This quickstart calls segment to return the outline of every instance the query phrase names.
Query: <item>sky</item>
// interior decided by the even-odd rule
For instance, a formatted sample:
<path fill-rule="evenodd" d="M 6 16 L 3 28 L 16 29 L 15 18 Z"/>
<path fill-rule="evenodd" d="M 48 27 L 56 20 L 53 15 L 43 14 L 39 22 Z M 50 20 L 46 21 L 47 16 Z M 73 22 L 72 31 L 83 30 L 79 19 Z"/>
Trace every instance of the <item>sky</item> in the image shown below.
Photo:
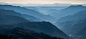
<path fill-rule="evenodd" d="M 86 4 L 86 0 L 0 0 L 0 2 L 8 3 L 12 3 L 21 4 L 33 3 L 34 4 L 49 4 L 60 3 L 64 3 L 77 4 Z"/>

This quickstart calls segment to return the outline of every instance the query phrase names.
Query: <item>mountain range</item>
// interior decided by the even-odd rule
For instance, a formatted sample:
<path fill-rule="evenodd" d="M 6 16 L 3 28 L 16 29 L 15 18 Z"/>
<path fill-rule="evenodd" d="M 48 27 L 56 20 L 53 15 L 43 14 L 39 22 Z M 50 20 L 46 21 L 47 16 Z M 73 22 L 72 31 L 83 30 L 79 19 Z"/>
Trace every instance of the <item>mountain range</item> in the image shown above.
<path fill-rule="evenodd" d="M 66 16 L 59 19 L 57 20 L 60 22 L 71 21 L 78 21 L 84 19 L 86 16 L 86 10 L 81 10 L 83 11 L 80 11 L 72 15 Z"/>
<path fill-rule="evenodd" d="M 65 32 L 65 33 L 69 35 L 69 34 L 73 34 L 72 33 L 77 31 L 85 27 L 86 19 L 86 10 L 82 11 L 81 11 L 77 13 L 76 13 L 73 15 L 68 16 L 60 18 L 56 24 L 59 28 L 60 27 L 61 30 Z"/>
<path fill-rule="evenodd" d="M 60 11 L 56 10 L 59 11 L 55 13 L 51 13 L 50 15 L 58 19 L 62 17 L 69 16 L 67 15 L 72 15 L 80 11 L 86 10 L 86 7 L 81 5 L 72 5 L 64 9 L 58 10 Z"/>
<path fill-rule="evenodd" d="M 34 10 L 39 12 L 45 15 L 48 15 L 52 13 L 57 13 L 57 10 L 63 9 L 67 7 L 57 6 L 27 6 L 26 8 Z"/>
<path fill-rule="evenodd" d="M 55 18 L 49 15 L 44 15 L 34 10 L 29 9 L 22 7 L 18 6 L 6 5 L 0 5 L 0 9 L 11 10 L 12 10 L 19 13 L 24 14 L 26 14 L 37 18 L 41 19 L 45 21 L 54 22 L 52 21 L 56 20 Z M 53 20 L 53 19 L 54 19 L 55 20 Z"/>
<path fill-rule="evenodd" d="M 64 9 L 62 9 L 58 10 L 57 7 L 43 7 L 39 6 L 41 7 L 36 6 L 32 7 L 24 7 L 9 5 L 0 5 L 0 34 L 9 34 L 10 36 L 10 33 L 13 37 L 11 38 L 15 39 L 19 38 L 20 39 L 56 39 L 54 38 L 58 39 L 56 38 L 72 39 L 74 38 L 79 39 L 85 39 L 86 37 L 85 33 L 86 35 L 85 29 L 86 31 L 86 7 L 81 5 L 72 5 Z M 47 15 L 46 15 L 42 13 L 47 13 Z"/>
<path fill-rule="evenodd" d="M 23 18 L 29 21 L 33 21 L 31 22 L 35 21 L 34 22 L 38 21 L 42 21 L 42 20 L 32 16 L 24 14 L 18 13 L 12 10 L 10 10 L 0 9 L 0 12 L 6 14 L 16 16 Z"/>
<path fill-rule="evenodd" d="M 6 32 L 8 29 L 12 29 L 16 27 L 20 27 L 26 29 L 26 30 L 31 30 L 40 33 L 41 32 L 50 35 L 50 36 L 55 36 L 55 37 L 65 38 L 65 39 L 73 39 L 67 35 L 62 31 L 52 24 L 50 22 L 31 22 L 32 21 L 26 20 L 24 16 L 27 16 L 23 14 L 21 14 L 12 10 L 5 10 L 5 9 L 0 9 L 0 33 L 3 32 L 4 29 Z M 15 34 L 18 33 L 19 31 L 18 32 L 15 32 Z M 10 33 L 9 31 L 8 33 Z M 32 19 L 32 16 L 31 16 Z M 28 18 L 30 18 L 28 17 Z M 13 31 L 13 30 L 12 30 Z M 16 36 L 16 35 L 15 36 Z"/>

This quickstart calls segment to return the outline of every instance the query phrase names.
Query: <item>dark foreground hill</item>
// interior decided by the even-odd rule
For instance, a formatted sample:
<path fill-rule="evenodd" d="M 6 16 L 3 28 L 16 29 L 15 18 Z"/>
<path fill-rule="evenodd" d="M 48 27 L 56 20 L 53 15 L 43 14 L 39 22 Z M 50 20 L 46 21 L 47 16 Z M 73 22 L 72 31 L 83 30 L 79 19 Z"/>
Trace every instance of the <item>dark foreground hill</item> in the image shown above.
<path fill-rule="evenodd" d="M 53 37 L 49 35 L 42 33 L 37 33 L 33 31 L 22 29 L 24 28 L 17 27 L 13 29 L 9 29 L 3 32 L 3 34 L 9 34 L 7 35 L 6 36 L 10 35 L 10 37 L 8 37 L 10 39 L 10 38 L 11 37 L 11 39 L 64 39 L 65 38 L 58 38 L 60 37 L 56 38 L 58 37 Z M 2 39 L 3 37 L 5 38 L 6 39 L 6 37 L 4 37 L 5 35 L 3 36 L 2 34 Z"/>
<path fill-rule="evenodd" d="M 9 29 L 17 27 L 21 27 L 27 30 L 32 30 L 36 32 L 42 32 L 51 36 L 54 36 L 63 38 L 68 39 L 73 39 L 68 36 L 63 32 L 53 25 L 51 23 L 47 22 L 28 22 L 26 23 L 22 23 L 10 25 L 0 25 L 0 30 Z"/>

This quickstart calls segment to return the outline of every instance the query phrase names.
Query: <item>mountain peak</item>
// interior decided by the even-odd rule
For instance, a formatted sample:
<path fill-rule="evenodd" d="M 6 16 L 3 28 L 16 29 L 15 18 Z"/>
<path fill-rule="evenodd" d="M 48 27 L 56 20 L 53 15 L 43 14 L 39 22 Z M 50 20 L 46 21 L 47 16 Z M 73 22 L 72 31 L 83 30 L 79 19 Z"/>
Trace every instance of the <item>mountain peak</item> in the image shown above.
<path fill-rule="evenodd" d="M 72 6 L 68 6 L 71 7 L 85 7 L 81 5 L 70 5 Z"/>

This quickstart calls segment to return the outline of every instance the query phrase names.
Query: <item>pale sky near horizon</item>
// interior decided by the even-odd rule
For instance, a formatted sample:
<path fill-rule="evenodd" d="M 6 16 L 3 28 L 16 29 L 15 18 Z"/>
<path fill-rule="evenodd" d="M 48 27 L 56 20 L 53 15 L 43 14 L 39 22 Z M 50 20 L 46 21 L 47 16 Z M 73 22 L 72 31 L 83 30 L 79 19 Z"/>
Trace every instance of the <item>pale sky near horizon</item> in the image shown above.
<path fill-rule="evenodd" d="M 86 4 L 86 0 L 0 0 L 0 2 L 8 3 L 12 3 L 23 4 L 31 3 L 36 4 L 49 4 L 60 3 L 64 3 L 77 4 Z"/>

